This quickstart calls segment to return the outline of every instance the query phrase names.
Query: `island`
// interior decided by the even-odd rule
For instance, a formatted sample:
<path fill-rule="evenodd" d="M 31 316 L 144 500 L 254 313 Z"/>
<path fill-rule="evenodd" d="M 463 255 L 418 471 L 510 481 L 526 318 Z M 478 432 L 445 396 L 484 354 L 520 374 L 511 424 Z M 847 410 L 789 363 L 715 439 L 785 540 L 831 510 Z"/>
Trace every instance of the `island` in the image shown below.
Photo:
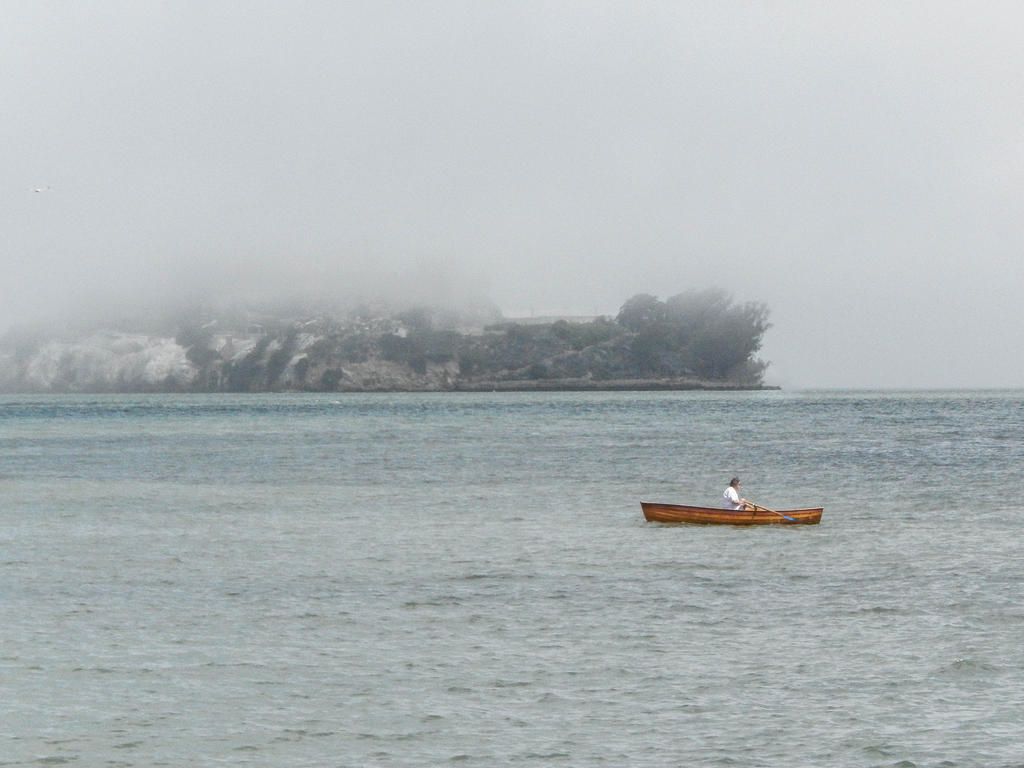
<path fill-rule="evenodd" d="M 14 328 L 0 342 L 0 391 L 12 392 L 69 393 L 80 392 L 354 392 L 763 389 L 767 363 L 756 357 L 769 326 L 767 306 L 758 302 L 737 304 L 725 290 L 690 290 L 664 300 L 642 293 L 626 300 L 616 316 L 504 318 L 498 310 L 470 313 L 420 306 L 387 311 L 363 305 L 342 313 L 271 312 L 264 309 L 194 310 L 158 327 L 107 327 L 58 333 L 40 328 Z"/>

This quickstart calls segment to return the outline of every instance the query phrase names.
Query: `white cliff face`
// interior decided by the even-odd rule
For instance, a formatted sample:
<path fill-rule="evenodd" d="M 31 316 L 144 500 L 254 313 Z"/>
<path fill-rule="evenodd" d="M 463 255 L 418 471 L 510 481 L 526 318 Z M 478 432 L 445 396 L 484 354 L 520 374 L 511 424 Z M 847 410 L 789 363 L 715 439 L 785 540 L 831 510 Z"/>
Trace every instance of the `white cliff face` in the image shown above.
<path fill-rule="evenodd" d="M 230 334 L 218 334 L 213 337 L 211 347 L 221 358 L 235 362 L 244 358 L 256 347 L 257 339 L 252 336 L 241 336 Z"/>
<path fill-rule="evenodd" d="M 308 350 L 324 338 L 320 335 L 309 333 L 299 333 L 296 338 L 294 346 L 294 351 L 281 376 L 282 384 L 299 388 L 304 383 L 303 378 L 298 372 L 298 367 L 305 361 L 306 365 L 310 364 Z"/>
<path fill-rule="evenodd" d="M 271 322 L 268 329 L 258 323 L 217 330 L 215 323 L 177 329 L 175 337 L 106 330 L 82 337 L 41 340 L 33 337 L 0 345 L 0 391 L 53 392 L 238 391 L 321 391 L 414 391 L 452 388 L 461 376 L 457 360 L 392 357 L 381 347 L 381 339 L 389 337 L 408 338 L 410 331 L 400 322 L 390 318 L 361 318 L 342 323 L 326 317 L 299 323 Z"/>
<path fill-rule="evenodd" d="M 0 349 L 0 390 L 46 392 L 133 391 L 187 389 L 193 385 L 222 387 L 232 366 L 243 365 L 250 356 L 257 354 L 257 364 L 264 364 L 285 347 L 280 338 L 265 340 L 259 332 L 229 332 L 210 335 L 204 346 L 215 358 L 206 358 L 203 367 L 188 358 L 188 349 L 173 338 L 106 330 L 75 340 L 50 340 L 28 353 L 16 353 L 11 348 Z M 309 367 L 308 350 L 324 338 L 323 334 L 307 330 L 298 334 L 290 347 L 291 357 L 278 375 L 277 386 L 301 388 L 305 382 L 300 369 Z"/>
<path fill-rule="evenodd" d="M 172 381 L 180 385 L 188 385 L 195 377 L 198 369 L 186 358 L 186 350 L 170 338 L 110 332 L 102 332 L 76 342 L 52 341 L 42 346 L 24 365 L 20 372 L 21 386 L 40 391 L 155 388 Z"/>

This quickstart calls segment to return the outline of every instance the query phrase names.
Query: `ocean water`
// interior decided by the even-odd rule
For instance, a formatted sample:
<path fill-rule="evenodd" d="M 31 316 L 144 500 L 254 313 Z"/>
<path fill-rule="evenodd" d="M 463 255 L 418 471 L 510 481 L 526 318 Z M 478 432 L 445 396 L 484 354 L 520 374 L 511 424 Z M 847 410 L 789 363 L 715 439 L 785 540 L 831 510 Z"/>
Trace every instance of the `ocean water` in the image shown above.
<path fill-rule="evenodd" d="M 4 396 L 0 404 L 0 765 L 157 766 L 935 766 L 1024 767 L 1024 568 L 1021 538 L 1024 392 L 620 393 L 181 396 Z M 714 504 L 733 474 L 741 475 L 744 495 L 774 509 L 824 505 L 821 526 L 745 528 L 646 524 L 639 500 Z"/>

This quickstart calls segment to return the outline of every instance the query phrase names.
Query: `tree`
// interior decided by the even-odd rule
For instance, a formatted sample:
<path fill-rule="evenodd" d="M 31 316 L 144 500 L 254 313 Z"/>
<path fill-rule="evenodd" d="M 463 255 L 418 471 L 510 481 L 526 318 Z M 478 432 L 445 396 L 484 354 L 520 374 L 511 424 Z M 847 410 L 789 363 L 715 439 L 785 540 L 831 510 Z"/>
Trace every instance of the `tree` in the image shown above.
<path fill-rule="evenodd" d="M 766 364 L 752 357 L 760 348 L 763 335 L 769 327 L 767 306 L 753 302 L 736 306 L 727 291 L 714 289 L 692 290 L 672 296 L 663 303 L 649 294 L 639 294 L 626 301 L 616 321 L 631 332 L 629 355 L 631 365 L 639 376 L 677 376 L 692 375 L 711 380 L 741 380 L 745 383 L 759 382 Z"/>
<path fill-rule="evenodd" d="M 731 299 L 717 315 L 707 315 L 696 329 L 691 342 L 697 375 L 714 380 L 735 378 L 742 373 L 744 378 L 748 377 L 756 370 L 759 378 L 765 367 L 752 368 L 754 354 L 760 349 L 763 336 L 770 326 L 766 304 L 752 302 L 738 306 L 730 306 Z"/>
<path fill-rule="evenodd" d="M 728 313 L 732 300 L 730 294 L 720 289 L 713 288 L 702 290 L 691 290 L 678 294 L 667 299 L 665 313 L 669 322 L 686 337 L 713 323 Z M 684 338 L 680 340 L 687 343 L 690 338 Z"/>
<path fill-rule="evenodd" d="M 665 305 L 654 296 L 647 294 L 637 294 L 624 303 L 616 319 L 618 323 L 635 332 L 665 319 Z"/>

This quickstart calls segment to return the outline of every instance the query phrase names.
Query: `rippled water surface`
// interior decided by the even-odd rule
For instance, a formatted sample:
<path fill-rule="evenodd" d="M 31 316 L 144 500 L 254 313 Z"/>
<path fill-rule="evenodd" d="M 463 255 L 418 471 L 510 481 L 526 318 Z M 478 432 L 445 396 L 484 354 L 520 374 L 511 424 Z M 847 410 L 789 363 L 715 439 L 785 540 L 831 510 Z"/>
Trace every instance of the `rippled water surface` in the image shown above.
<path fill-rule="evenodd" d="M 184 766 L 1024 766 L 1024 569 L 1020 529 L 1024 443 L 1024 393 L 1020 392 L 669 393 L 0 397 L 0 765 Z M 647 524 L 639 500 L 714 504 L 732 474 L 743 477 L 743 494 L 773 508 L 825 506 L 821 526 L 747 529 Z"/>

